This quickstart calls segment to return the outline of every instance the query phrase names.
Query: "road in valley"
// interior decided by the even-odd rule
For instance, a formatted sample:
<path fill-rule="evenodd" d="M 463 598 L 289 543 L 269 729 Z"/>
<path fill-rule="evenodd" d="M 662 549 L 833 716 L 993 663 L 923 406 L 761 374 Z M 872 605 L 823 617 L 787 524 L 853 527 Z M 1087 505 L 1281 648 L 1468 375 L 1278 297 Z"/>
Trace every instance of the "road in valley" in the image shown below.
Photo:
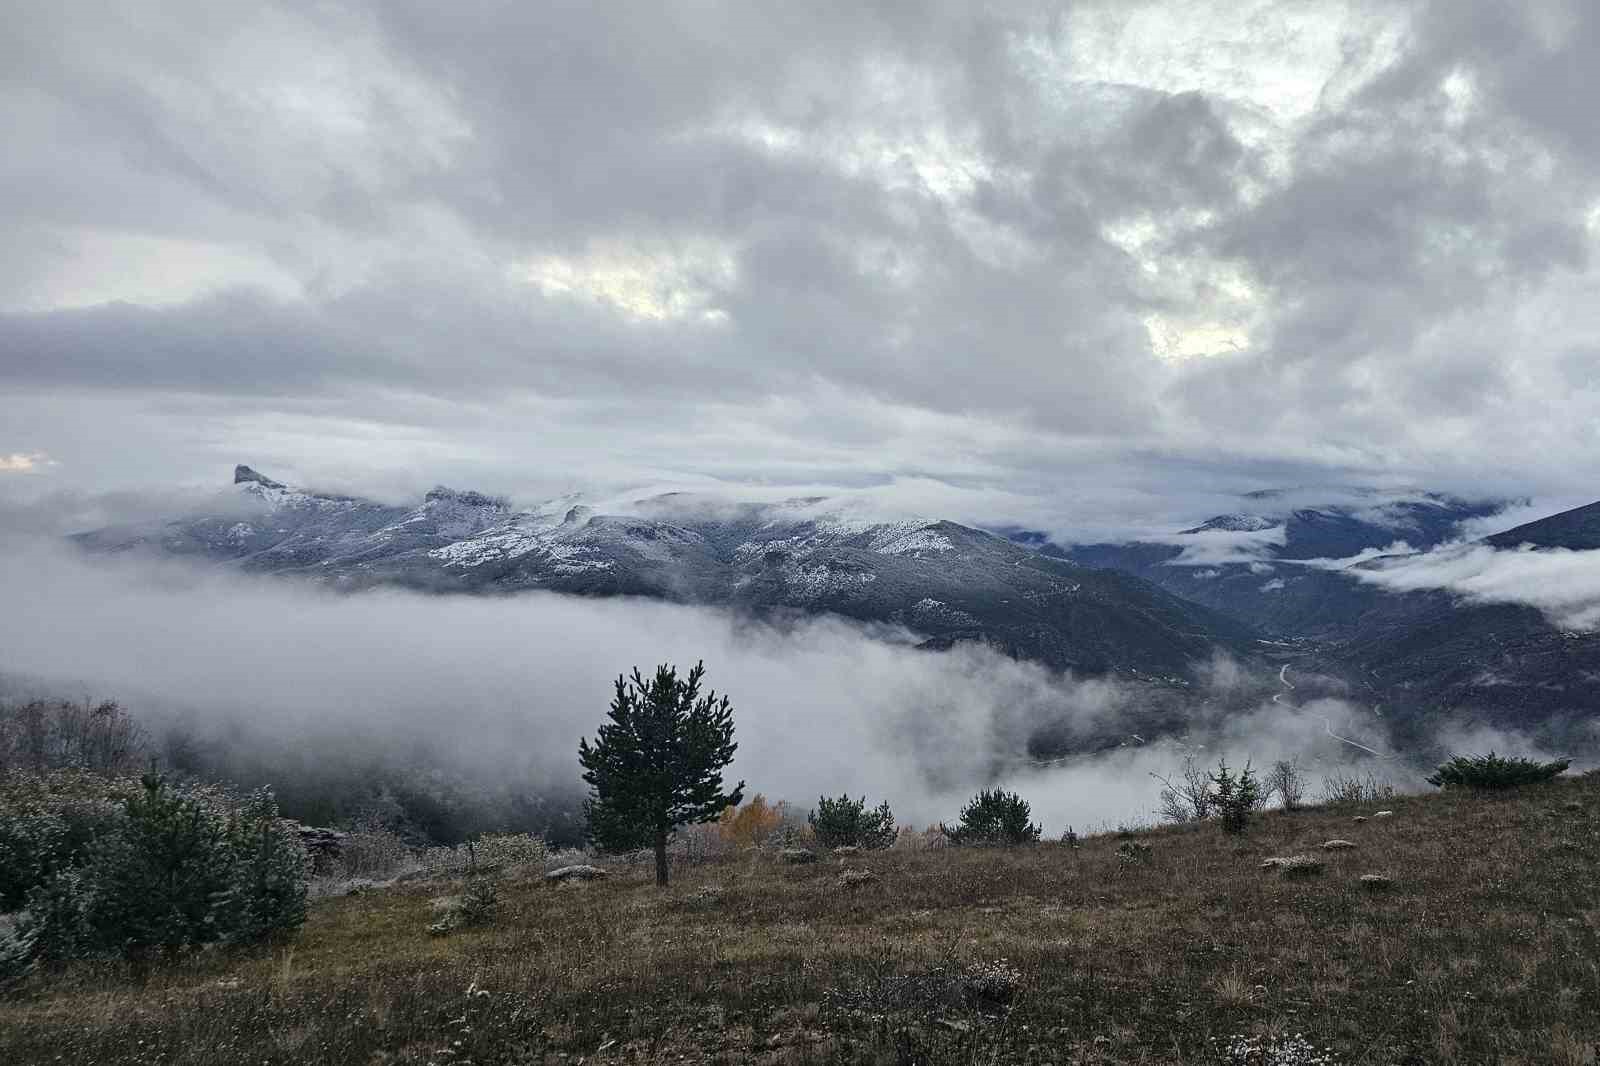
<path fill-rule="evenodd" d="M 1388 758 L 1385 754 L 1353 740 L 1334 733 L 1331 726 L 1331 722 L 1327 716 L 1318 715 L 1324 725 L 1327 735 L 1331 738 L 1380 758 Z M 1280 666 L 1279 682 L 1289 691 L 1293 691 L 1296 686 L 1287 678 L 1287 664 Z M 1279 693 L 1272 696 L 1272 702 L 1283 706 L 1283 698 L 1286 693 Z"/>

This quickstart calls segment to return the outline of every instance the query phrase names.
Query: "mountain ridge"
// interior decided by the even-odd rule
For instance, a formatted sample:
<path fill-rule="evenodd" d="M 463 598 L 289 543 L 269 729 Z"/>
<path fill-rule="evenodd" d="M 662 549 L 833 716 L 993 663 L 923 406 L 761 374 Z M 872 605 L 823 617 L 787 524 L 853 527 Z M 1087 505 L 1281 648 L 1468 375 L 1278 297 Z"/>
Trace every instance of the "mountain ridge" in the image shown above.
<path fill-rule="evenodd" d="M 301 576 L 338 589 L 396 586 L 440 593 L 506 594 L 535 589 L 581 596 L 636 596 L 723 607 L 766 617 L 825 615 L 902 628 L 930 649 L 974 641 L 1058 669 L 1096 675 L 1110 674 L 1184 688 L 1216 653 L 1252 656 L 1258 635 L 1253 628 L 1176 597 L 1137 577 L 1041 555 L 990 532 L 950 521 L 913 518 L 882 522 L 815 496 L 772 504 L 732 503 L 674 494 L 636 499 L 621 513 L 600 513 L 572 495 L 515 510 L 501 497 L 440 486 L 412 507 L 297 490 L 241 464 L 233 478 L 244 512 L 194 515 L 153 524 L 93 531 L 73 538 L 85 550 L 104 552 L 143 549 L 219 563 L 248 572 Z"/>

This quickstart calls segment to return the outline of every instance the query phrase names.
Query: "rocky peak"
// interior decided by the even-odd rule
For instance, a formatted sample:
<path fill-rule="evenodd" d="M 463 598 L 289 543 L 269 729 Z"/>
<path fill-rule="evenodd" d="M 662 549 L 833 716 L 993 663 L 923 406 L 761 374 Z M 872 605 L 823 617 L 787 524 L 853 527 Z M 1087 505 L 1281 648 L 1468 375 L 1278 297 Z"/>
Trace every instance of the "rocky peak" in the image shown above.
<path fill-rule="evenodd" d="M 507 508 L 507 501 L 502 497 L 496 497 L 469 490 L 457 490 L 441 485 L 433 488 L 426 493 L 425 500 L 429 503 L 456 503 L 470 507 L 491 507 L 502 509 Z"/>
<path fill-rule="evenodd" d="M 233 484 L 253 483 L 261 485 L 265 488 L 278 489 L 285 489 L 286 486 L 257 472 L 247 465 L 241 464 L 235 466 Z"/>

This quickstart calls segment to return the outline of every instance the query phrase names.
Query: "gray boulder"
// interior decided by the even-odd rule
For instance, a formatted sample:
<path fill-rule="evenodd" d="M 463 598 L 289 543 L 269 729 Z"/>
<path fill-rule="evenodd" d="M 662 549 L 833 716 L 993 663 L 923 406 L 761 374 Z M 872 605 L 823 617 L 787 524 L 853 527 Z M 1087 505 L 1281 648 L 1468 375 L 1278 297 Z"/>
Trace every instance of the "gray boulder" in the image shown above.
<path fill-rule="evenodd" d="M 607 874 L 605 870 L 591 865 L 579 865 L 564 866 L 544 874 L 546 882 L 563 883 L 575 881 L 588 881 L 606 878 Z"/>

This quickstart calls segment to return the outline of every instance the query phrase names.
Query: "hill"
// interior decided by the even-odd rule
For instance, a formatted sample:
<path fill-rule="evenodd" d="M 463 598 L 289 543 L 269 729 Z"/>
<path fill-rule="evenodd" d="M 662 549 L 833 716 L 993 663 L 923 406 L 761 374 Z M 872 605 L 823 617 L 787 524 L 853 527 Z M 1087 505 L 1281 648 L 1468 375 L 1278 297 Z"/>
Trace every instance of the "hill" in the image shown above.
<path fill-rule="evenodd" d="M 76 966 L 35 980 L 21 1000 L 0 1004 L 0 1062 L 201 1065 L 240 1062 L 317 1066 L 352 1063 L 1197 1063 L 1592 1063 L 1600 1039 L 1600 927 L 1593 904 L 1600 887 L 1600 778 L 1590 774 L 1500 797 L 1447 794 L 1389 800 L 1390 818 L 1354 806 L 1262 815 L 1249 835 L 1225 838 L 1210 823 L 1140 833 L 1130 841 L 1113 834 L 1026 849 L 892 849 L 788 867 L 767 851 L 738 852 L 681 867 L 668 891 L 655 890 L 645 869 L 613 865 L 606 881 L 557 887 L 529 874 L 501 873 L 496 923 L 441 939 L 428 936 L 432 901 L 460 884 L 413 882 L 321 902 L 294 945 L 251 956 L 211 951 L 159 969 L 139 988 L 114 966 Z M 1285 1041 L 1301 1033 L 1316 1057 L 1249 1058 L 1239 1040 Z M 1264 858 L 1300 853 L 1322 857 L 1322 873 L 1299 880 L 1260 866 Z M 1387 890 L 1368 890 L 1359 879 L 1370 872 L 1393 879 Z M 1333 837 L 1351 840 L 1351 850 L 1322 851 Z M 843 869 L 870 871 L 847 889 Z"/>

